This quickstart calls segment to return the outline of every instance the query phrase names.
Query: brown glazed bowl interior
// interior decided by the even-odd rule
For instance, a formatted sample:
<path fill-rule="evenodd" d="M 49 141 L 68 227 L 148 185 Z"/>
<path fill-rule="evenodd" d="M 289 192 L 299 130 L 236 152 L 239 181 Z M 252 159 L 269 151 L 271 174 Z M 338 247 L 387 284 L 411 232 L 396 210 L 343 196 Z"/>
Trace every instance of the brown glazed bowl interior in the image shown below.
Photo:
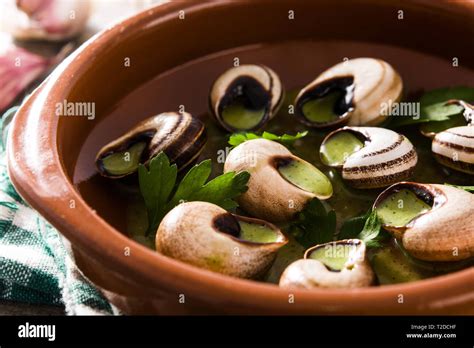
<path fill-rule="evenodd" d="M 123 215 L 123 211 L 108 212 L 106 192 L 100 191 L 88 195 L 88 203 L 73 184 L 74 177 L 87 169 L 81 156 L 90 159 L 100 146 L 151 114 L 176 109 L 184 103 L 187 112 L 205 114 L 210 83 L 225 66 L 223 62 L 206 70 L 190 70 L 196 75 L 174 73 L 192 62 L 224 51 L 230 57 L 263 45 L 299 40 L 330 42 L 341 40 L 348 43 L 347 50 L 342 49 L 327 56 L 325 51 L 307 53 L 302 51 L 289 58 L 284 50 L 258 58 L 280 72 L 284 84 L 293 88 L 315 76 L 323 68 L 335 63 L 334 58 L 354 57 L 365 54 L 377 57 L 383 53 L 351 50 L 351 42 L 366 42 L 415 50 L 450 64 L 455 56 L 461 67 L 451 69 L 457 81 L 452 81 L 450 74 L 424 73 L 424 88 L 431 88 L 469 82 L 462 72 L 474 68 L 473 36 L 474 6 L 471 2 L 431 1 L 384 1 L 374 0 L 342 1 L 251 0 L 245 1 L 176 1 L 145 11 L 98 34 L 62 63 L 22 106 L 12 126 L 8 146 L 9 173 L 16 188 L 28 203 L 42 214 L 71 242 L 79 267 L 93 281 L 103 289 L 105 295 L 126 313 L 166 313 L 351 314 L 407 314 L 474 313 L 473 268 L 412 283 L 348 290 L 319 290 L 309 291 L 280 289 L 275 285 L 223 276 L 170 259 L 148 249 L 129 239 L 116 228 L 112 216 Z M 70 102 L 95 102 L 95 119 L 55 116 L 55 106 L 65 101 Z M 155 91 L 146 90 L 118 117 L 113 111 L 123 98 L 158 75 L 165 87 Z M 425 61 L 401 61 L 394 55 L 391 61 L 401 72 L 408 86 Z M 105 134 L 101 144 L 88 141 L 98 129 Z M 291 67 L 282 67 L 290 59 L 294 62 Z M 289 20 L 289 11 L 294 11 L 295 20 Z M 90 206 L 99 207 L 100 215 Z M 128 58 L 129 66 L 123 66 Z"/>

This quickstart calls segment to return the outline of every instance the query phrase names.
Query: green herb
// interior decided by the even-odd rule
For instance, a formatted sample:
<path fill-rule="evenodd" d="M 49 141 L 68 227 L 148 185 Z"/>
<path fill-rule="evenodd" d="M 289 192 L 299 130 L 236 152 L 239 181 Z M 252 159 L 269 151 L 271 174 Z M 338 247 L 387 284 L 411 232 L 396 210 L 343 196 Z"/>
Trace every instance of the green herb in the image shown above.
<path fill-rule="evenodd" d="M 375 210 L 369 210 L 366 214 L 346 220 L 340 230 L 338 237 L 340 239 L 348 239 L 355 238 L 363 240 L 366 243 L 367 247 L 372 247 L 376 248 L 381 246 L 381 242 L 388 237 L 388 234 L 382 230 L 382 224 Z"/>
<path fill-rule="evenodd" d="M 297 220 L 291 224 L 290 229 L 295 238 L 303 247 L 308 248 L 315 245 L 329 242 L 334 240 L 336 225 L 336 215 L 334 210 L 327 212 L 321 202 L 314 198 L 303 210 L 298 216 Z M 382 228 L 382 224 L 377 215 L 376 210 L 369 210 L 366 214 L 346 220 L 340 230 L 338 236 L 338 240 L 355 238 L 363 240 L 368 247 L 376 248 L 381 246 L 381 242 L 389 236 Z"/>
<path fill-rule="evenodd" d="M 420 125 L 420 131 L 426 135 L 435 134 L 453 127 L 464 126 L 466 125 L 466 118 L 461 114 L 451 116 L 448 120 L 432 122 L 426 122 Z"/>
<path fill-rule="evenodd" d="M 382 224 L 378 217 L 377 212 L 373 210 L 367 219 L 361 232 L 359 233 L 358 238 L 365 242 L 367 247 L 379 247 L 381 246 L 380 242 L 386 237 L 382 233 Z"/>
<path fill-rule="evenodd" d="M 147 210 L 149 224 L 146 235 L 150 234 L 150 231 L 156 228 L 168 210 L 167 205 L 170 196 L 175 184 L 177 177 L 177 167 L 175 164 L 171 165 L 168 158 L 164 153 L 161 153 L 150 161 L 149 172 L 144 165 L 139 165 L 138 171 L 140 191 L 141 191 Z"/>
<path fill-rule="evenodd" d="M 446 183 L 445 184 L 445 185 L 453 187 L 467 191 L 467 192 L 474 193 L 474 186 L 466 186 L 454 185 Z"/>
<path fill-rule="evenodd" d="M 206 183 L 211 173 L 211 160 L 206 160 L 196 165 L 189 170 L 179 184 L 177 184 L 177 168 L 176 164 L 170 164 L 168 157 L 162 152 L 150 161 L 149 170 L 142 164 L 138 169 L 140 190 L 146 205 L 149 225 L 146 234 L 146 236 L 156 230 L 164 216 L 174 207 L 184 201 L 203 201 L 212 203 L 220 206 L 225 209 L 232 209 L 238 206 L 234 199 L 247 190 L 247 183 L 250 177 L 249 172 L 242 172 L 237 174 L 234 172 L 228 172 L 213 179 Z"/>
<path fill-rule="evenodd" d="M 392 121 L 390 125 L 395 127 L 427 122 L 433 122 L 445 121 L 453 116 L 462 114 L 464 109 L 461 105 L 453 104 L 447 104 L 448 101 L 452 99 L 464 100 L 469 102 L 474 100 L 474 88 L 466 87 L 455 87 L 451 88 L 446 88 L 436 89 L 425 93 L 420 100 L 420 116 L 417 120 L 412 117 L 393 117 Z"/>
<path fill-rule="evenodd" d="M 306 248 L 319 244 L 329 242 L 333 240 L 336 228 L 336 214 L 334 210 L 327 212 L 322 203 L 317 199 L 312 199 L 298 215 L 297 220 L 290 225 L 290 230 L 300 244 Z"/>
<path fill-rule="evenodd" d="M 295 141 L 304 137 L 309 133 L 307 131 L 299 132 L 295 135 L 291 135 L 285 134 L 280 136 L 265 131 L 260 135 L 253 133 L 249 132 L 243 133 L 236 133 L 231 135 L 229 139 L 228 143 L 233 146 L 237 146 L 246 141 L 256 139 L 265 139 L 279 142 L 287 146 L 291 146 Z"/>
<path fill-rule="evenodd" d="M 359 233 L 363 230 L 365 224 L 369 216 L 370 216 L 371 210 L 363 215 L 354 217 L 346 220 L 341 227 L 338 235 L 338 239 L 348 239 L 357 238 Z"/>

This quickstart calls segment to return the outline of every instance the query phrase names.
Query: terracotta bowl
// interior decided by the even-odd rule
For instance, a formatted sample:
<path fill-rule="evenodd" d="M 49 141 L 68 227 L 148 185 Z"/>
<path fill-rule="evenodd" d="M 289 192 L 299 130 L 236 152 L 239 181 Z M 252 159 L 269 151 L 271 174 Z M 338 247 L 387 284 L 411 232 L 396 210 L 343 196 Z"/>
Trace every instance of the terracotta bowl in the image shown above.
<path fill-rule="evenodd" d="M 384 57 L 398 68 L 411 90 L 472 83 L 474 64 L 473 36 L 474 5 L 467 1 L 394 1 L 364 0 L 335 2 L 331 0 L 307 1 L 284 0 L 274 1 L 253 0 L 249 1 L 176 1 L 145 11 L 96 35 L 59 66 L 22 106 L 12 126 L 8 146 L 9 172 L 15 186 L 24 199 L 42 214 L 70 241 L 80 268 L 104 293 L 109 299 L 126 313 L 184 314 L 191 313 L 294 314 L 474 314 L 474 268 L 417 282 L 353 290 L 287 291 L 274 285 L 228 277 L 196 268 L 160 255 L 132 241 L 119 231 L 124 212 L 118 202 L 111 205 L 109 192 L 97 185 L 80 191 L 74 183 L 93 172 L 93 157 L 98 148 L 140 120 L 154 113 L 177 109 L 182 103 L 188 112 L 198 115 L 206 114 L 208 89 L 212 80 L 238 56 L 244 62 L 263 62 L 278 71 L 287 89 L 301 86 L 324 68 L 344 58 L 364 55 Z M 85 117 L 56 117 L 57 102 L 95 102 L 95 119 L 89 120 Z M 399 53 L 404 50 L 415 51 L 409 57 Z M 452 67 L 453 57 L 458 58 L 459 67 Z M 294 11 L 295 20 L 289 19 L 289 11 Z M 307 43 L 291 46 L 294 41 Z M 210 59 L 214 64 L 200 64 Z M 437 68 L 446 63 L 445 69 Z"/>

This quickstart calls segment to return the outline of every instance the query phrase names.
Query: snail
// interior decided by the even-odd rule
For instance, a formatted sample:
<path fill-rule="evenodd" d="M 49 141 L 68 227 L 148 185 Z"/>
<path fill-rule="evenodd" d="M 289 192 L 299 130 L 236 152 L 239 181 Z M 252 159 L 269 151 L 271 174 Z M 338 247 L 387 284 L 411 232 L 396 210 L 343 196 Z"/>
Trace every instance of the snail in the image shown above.
<path fill-rule="evenodd" d="M 209 102 L 211 113 L 219 124 L 225 129 L 231 132 L 249 130 L 256 130 L 260 128 L 275 116 L 282 103 L 284 93 L 282 84 L 277 74 L 269 68 L 263 65 L 241 65 L 228 70 L 218 77 L 212 86 L 210 91 Z"/>
<path fill-rule="evenodd" d="M 122 136 L 106 145 L 98 153 L 96 159 L 96 165 L 101 175 L 111 178 L 120 178 L 136 172 L 139 164 L 146 164 L 162 151 L 168 156 L 171 162 L 176 163 L 179 169 L 183 169 L 194 162 L 202 151 L 206 141 L 206 133 L 204 125 L 200 120 L 187 113 L 166 112 L 149 118 L 141 122 L 132 129 Z"/>
<path fill-rule="evenodd" d="M 330 180 L 316 167 L 291 153 L 286 147 L 274 141 L 263 139 L 257 139 L 244 142 L 231 150 L 224 164 L 224 172 L 235 171 L 247 171 L 251 174 L 248 184 L 248 190 L 239 197 L 239 205 L 250 214 L 263 219 L 274 222 L 290 221 L 311 199 L 316 197 L 322 200 L 330 198 L 333 190 Z"/>
<path fill-rule="evenodd" d="M 370 58 L 357 58 L 340 63 L 326 70 L 300 91 L 295 100 L 295 113 L 298 119 L 307 126 L 317 128 L 324 128 L 344 124 L 351 126 L 378 125 L 390 114 L 391 107 L 401 99 L 403 87 L 402 79 L 392 66 L 383 60 Z"/>
<path fill-rule="evenodd" d="M 411 142 L 404 136 L 388 129 L 373 127 L 349 127 L 345 126 L 328 134 L 323 141 L 320 148 L 320 156 L 323 163 L 332 167 L 341 168 L 344 181 L 355 188 L 377 188 L 384 187 L 408 178 L 412 175 L 417 162 L 417 154 Z"/>
<path fill-rule="evenodd" d="M 445 185 L 416 183 L 412 182 L 402 182 L 391 186 L 381 193 L 376 200 L 373 206 L 385 229 L 392 233 L 394 237 L 401 241 L 403 246 L 409 254 L 416 258 L 427 261 L 454 261 L 467 259 L 474 256 L 474 195 L 461 189 Z"/>
<path fill-rule="evenodd" d="M 317 245 L 311 248 L 306 251 L 303 259 L 295 261 L 286 268 L 280 279 L 279 286 L 285 288 L 303 288 L 307 289 L 318 288 L 356 288 L 370 286 L 374 280 L 374 274 L 368 261 L 366 255 L 366 247 L 364 241 L 357 239 L 348 239 Z"/>
<path fill-rule="evenodd" d="M 432 152 L 436 160 L 441 164 L 452 169 L 469 174 L 474 174 L 474 128 L 473 124 L 474 116 L 474 106 L 461 100 L 455 100 L 447 102 L 451 104 L 458 104 L 465 108 L 463 114 L 468 124 L 469 125 L 450 128 L 436 134 L 432 142 Z"/>
<path fill-rule="evenodd" d="M 198 201 L 183 203 L 172 209 L 164 218 L 160 224 L 156 236 L 156 250 L 162 254 L 202 268 L 232 276 L 244 278 L 258 278 L 270 267 L 279 249 L 288 242 L 286 236 L 275 226 L 265 221 L 232 214 L 218 206 L 210 203 Z"/>

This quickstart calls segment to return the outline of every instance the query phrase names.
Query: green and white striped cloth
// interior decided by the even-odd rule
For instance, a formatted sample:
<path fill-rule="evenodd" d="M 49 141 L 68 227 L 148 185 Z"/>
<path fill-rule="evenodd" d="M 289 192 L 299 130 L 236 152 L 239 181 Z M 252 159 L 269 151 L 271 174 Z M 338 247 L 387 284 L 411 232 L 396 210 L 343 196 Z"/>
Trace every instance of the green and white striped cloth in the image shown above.
<path fill-rule="evenodd" d="M 98 289 L 93 286 L 81 273 L 75 264 L 68 247 L 67 241 L 43 218 L 23 201 L 12 185 L 7 173 L 5 147 L 5 135 L 0 139 L 0 299 L 33 304 L 64 305 L 66 313 L 70 315 L 96 315 L 117 314 L 117 310 L 107 302 Z M 3 123 L 14 111 L 10 110 L 0 122 L 1 135 L 6 134 L 7 129 L 3 129 Z"/>

